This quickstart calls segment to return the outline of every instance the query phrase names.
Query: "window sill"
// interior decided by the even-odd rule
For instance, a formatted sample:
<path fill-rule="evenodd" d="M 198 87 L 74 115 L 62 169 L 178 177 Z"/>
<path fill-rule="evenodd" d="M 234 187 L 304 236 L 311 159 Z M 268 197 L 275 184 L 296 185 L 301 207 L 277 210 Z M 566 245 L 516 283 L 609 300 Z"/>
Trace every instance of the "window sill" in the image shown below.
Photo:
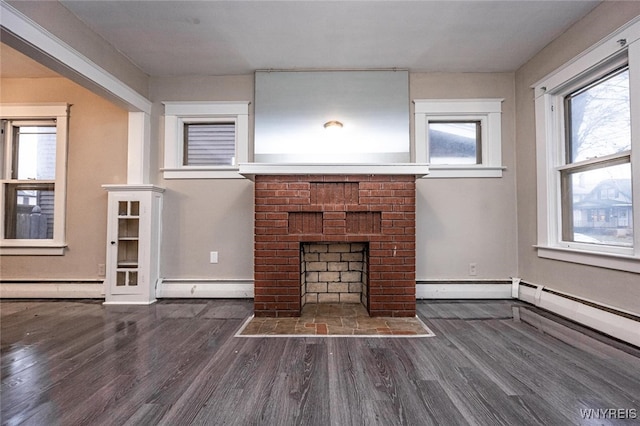
<path fill-rule="evenodd" d="M 215 167 L 210 168 L 180 168 L 176 169 L 166 168 L 161 169 L 164 179 L 244 179 L 244 177 L 239 174 L 238 167 Z"/>
<path fill-rule="evenodd" d="M 502 178 L 502 172 L 507 168 L 500 166 L 465 166 L 431 165 L 429 167 L 429 174 L 423 177 L 428 178 Z"/>
<path fill-rule="evenodd" d="M 534 246 L 538 252 L 538 257 L 543 258 L 586 265 L 610 269 L 636 273 L 640 273 L 640 258 L 635 256 L 615 253 L 595 252 L 581 250 L 574 248 L 543 246 Z"/>
<path fill-rule="evenodd" d="M 32 243 L 5 243 L 0 246 L 0 256 L 12 255 L 29 256 L 57 256 L 64 255 L 66 244 L 56 243 L 38 244 L 36 245 Z"/>

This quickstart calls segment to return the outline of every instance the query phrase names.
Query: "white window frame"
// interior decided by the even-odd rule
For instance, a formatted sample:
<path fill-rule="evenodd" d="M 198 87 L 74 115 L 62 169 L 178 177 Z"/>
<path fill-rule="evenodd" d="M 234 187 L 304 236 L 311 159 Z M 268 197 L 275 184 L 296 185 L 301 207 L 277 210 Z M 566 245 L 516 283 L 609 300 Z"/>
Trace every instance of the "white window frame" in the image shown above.
<path fill-rule="evenodd" d="M 165 137 L 163 175 L 165 179 L 215 179 L 244 178 L 238 172 L 238 164 L 248 162 L 249 142 L 248 143 L 249 127 L 248 120 L 249 102 L 163 102 L 165 109 L 164 121 Z M 184 165 L 184 123 L 217 122 L 235 122 L 236 148 L 235 164 L 227 166 L 222 165 L 214 166 L 194 166 Z"/>
<path fill-rule="evenodd" d="M 429 163 L 428 122 L 433 121 L 481 121 L 481 164 L 451 165 L 429 164 L 430 173 L 424 178 L 471 178 L 502 177 L 502 173 L 505 168 L 502 164 L 501 119 L 503 99 L 491 98 L 487 99 L 422 99 L 414 100 L 414 114 L 416 163 Z"/>
<path fill-rule="evenodd" d="M 8 142 L 8 135 L 4 135 L 0 150 L 2 157 L 1 162 L 2 171 L 0 185 L 0 225 L 0 255 L 63 255 L 67 245 L 65 232 L 66 214 L 67 149 L 68 139 L 68 127 L 69 105 L 61 103 L 53 104 L 0 104 L 0 118 L 11 121 L 22 120 L 49 120 L 54 119 L 56 123 L 56 170 L 54 184 L 55 185 L 53 239 L 5 239 L 5 187 L 7 183 L 21 182 L 11 178 L 12 158 L 12 144 Z"/>
<path fill-rule="evenodd" d="M 535 98 L 537 182 L 537 217 L 538 231 L 536 248 L 539 257 L 612 269 L 640 273 L 640 120 L 636 120 L 640 110 L 640 28 L 640 21 L 636 19 L 532 86 Z M 561 171 L 565 164 L 564 97 L 583 81 L 596 79 L 617 64 L 625 62 L 629 65 L 631 120 L 631 155 L 634 237 L 633 248 L 590 244 L 562 240 L 561 199 Z"/>

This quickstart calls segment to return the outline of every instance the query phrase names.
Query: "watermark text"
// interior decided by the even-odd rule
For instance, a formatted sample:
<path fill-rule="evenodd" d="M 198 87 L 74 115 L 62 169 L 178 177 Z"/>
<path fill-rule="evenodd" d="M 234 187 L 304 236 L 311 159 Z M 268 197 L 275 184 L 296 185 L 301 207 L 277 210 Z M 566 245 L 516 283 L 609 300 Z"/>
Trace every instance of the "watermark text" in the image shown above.
<path fill-rule="evenodd" d="M 599 420 L 604 419 L 619 419 L 623 420 L 628 419 L 638 419 L 638 410 L 634 408 L 588 408 L 586 409 L 580 409 L 580 415 L 582 419 L 588 420 L 595 419 Z"/>

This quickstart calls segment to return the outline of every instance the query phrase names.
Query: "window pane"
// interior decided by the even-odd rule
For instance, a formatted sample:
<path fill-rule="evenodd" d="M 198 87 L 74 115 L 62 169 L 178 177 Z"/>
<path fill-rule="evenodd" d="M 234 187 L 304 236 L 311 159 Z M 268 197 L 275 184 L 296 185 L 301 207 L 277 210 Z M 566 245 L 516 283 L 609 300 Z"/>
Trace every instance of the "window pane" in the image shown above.
<path fill-rule="evenodd" d="M 631 143 L 630 119 L 629 84 L 629 71 L 627 69 L 615 73 L 567 97 L 569 139 L 568 148 L 567 163 L 582 161 L 588 159 L 622 152 L 630 149 Z"/>
<path fill-rule="evenodd" d="M 53 239 L 54 202 L 54 184 L 6 184 L 6 191 L 5 239 Z"/>
<path fill-rule="evenodd" d="M 429 162 L 432 164 L 446 164 L 453 165 L 476 164 L 481 164 L 480 133 L 480 121 L 474 121 L 472 122 L 429 122 L 428 127 L 429 153 Z"/>
<path fill-rule="evenodd" d="M 15 137 L 14 154 L 15 158 L 14 167 L 13 178 L 23 180 L 51 180 L 55 179 L 56 148 L 56 126 L 20 126 L 15 128 Z"/>
<path fill-rule="evenodd" d="M 588 243 L 621 246 L 632 246 L 633 240 L 631 165 L 627 163 L 615 165 L 579 172 L 566 172 L 564 178 L 568 184 L 570 193 L 565 198 L 566 209 L 564 210 L 569 230 L 564 235 L 565 240 Z"/>
<path fill-rule="evenodd" d="M 184 139 L 185 147 L 184 164 L 193 166 L 206 165 L 233 165 L 235 156 L 235 123 L 192 123 L 190 124 L 185 124 L 185 135 Z"/>

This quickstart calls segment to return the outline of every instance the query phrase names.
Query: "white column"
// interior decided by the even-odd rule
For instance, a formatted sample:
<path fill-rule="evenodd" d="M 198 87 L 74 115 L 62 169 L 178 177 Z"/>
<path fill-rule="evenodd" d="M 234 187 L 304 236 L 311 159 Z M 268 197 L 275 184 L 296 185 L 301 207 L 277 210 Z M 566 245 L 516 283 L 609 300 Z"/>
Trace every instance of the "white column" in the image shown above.
<path fill-rule="evenodd" d="M 150 115 L 145 112 L 129 112 L 128 123 L 128 154 L 127 177 L 127 184 L 137 185 L 150 183 L 150 158 L 151 154 L 150 143 Z"/>

